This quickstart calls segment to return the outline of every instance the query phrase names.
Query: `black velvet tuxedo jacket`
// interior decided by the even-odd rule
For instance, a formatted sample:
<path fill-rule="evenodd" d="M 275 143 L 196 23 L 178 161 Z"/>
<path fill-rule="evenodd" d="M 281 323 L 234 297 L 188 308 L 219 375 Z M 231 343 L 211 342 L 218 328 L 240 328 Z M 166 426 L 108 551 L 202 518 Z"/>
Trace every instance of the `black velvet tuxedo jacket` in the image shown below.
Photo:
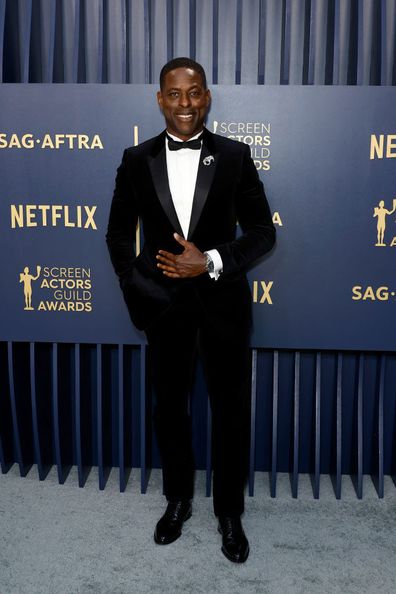
<path fill-rule="evenodd" d="M 226 325 L 232 319 L 248 325 L 251 319 L 251 296 L 245 272 L 254 261 L 272 248 L 275 240 L 275 231 L 266 197 L 247 145 L 211 133 L 205 128 L 189 229 L 187 240 L 193 242 L 203 252 L 214 248 L 218 250 L 223 262 L 223 272 L 217 282 L 206 274 L 190 279 L 174 279 L 166 277 L 157 266 L 156 254 L 161 249 L 179 254 L 183 249 L 172 237 L 175 231 L 184 237 L 173 203 L 169 187 L 166 163 L 165 132 L 137 146 L 126 149 L 118 171 L 106 238 L 113 266 L 118 276 L 131 319 L 138 329 L 147 329 L 168 310 L 184 286 L 193 285 L 207 313 L 216 323 Z M 143 224 L 144 244 L 142 252 L 135 257 L 135 232 L 138 216 Z M 237 221 L 243 234 L 236 239 Z"/>

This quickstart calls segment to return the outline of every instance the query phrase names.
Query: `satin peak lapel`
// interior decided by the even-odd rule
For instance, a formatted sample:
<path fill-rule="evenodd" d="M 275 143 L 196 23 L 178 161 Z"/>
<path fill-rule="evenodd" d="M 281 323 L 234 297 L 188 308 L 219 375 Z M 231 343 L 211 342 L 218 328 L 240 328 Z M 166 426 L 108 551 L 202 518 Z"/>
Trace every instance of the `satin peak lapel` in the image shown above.
<path fill-rule="evenodd" d="M 174 229 L 179 235 L 184 236 L 173 202 L 169 186 L 168 174 L 167 173 L 165 144 L 156 155 L 148 156 L 148 162 L 156 192 L 159 199 L 164 210 Z"/>
<path fill-rule="evenodd" d="M 201 152 L 196 184 L 193 201 L 192 211 L 188 233 L 188 239 L 189 241 L 194 232 L 206 202 L 209 191 L 212 184 L 217 165 L 219 154 L 210 150 L 204 143 Z"/>

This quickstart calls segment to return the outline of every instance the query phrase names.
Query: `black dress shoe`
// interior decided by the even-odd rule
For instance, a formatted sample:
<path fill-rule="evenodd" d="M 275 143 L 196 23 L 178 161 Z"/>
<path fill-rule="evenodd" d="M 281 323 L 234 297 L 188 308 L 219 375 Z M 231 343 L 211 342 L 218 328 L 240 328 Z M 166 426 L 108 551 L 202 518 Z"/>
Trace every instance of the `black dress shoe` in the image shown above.
<path fill-rule="evenodd" d="M 245 562 L 249 554 L 249 544 L 242 527 L 240 517 L 219 516 L 219 523 L 218 530 L 222 535 L 222 547 L 221 549 L 224 555 L 231 561 L 237 563 L 241 563 Z"/>
<path fill-rule="evenodd" d="M 183 523 L 191 517 L 192 511 L 191 502 L 188 500 L 182 500 L 174 502 L 169 502 L 166 510 L 164 514 L 157 523 L 154 534 L 154 539 L 157 544 L 169 544 L 175 541 L 181 536 L 182 531 L 181 531 Z"/>

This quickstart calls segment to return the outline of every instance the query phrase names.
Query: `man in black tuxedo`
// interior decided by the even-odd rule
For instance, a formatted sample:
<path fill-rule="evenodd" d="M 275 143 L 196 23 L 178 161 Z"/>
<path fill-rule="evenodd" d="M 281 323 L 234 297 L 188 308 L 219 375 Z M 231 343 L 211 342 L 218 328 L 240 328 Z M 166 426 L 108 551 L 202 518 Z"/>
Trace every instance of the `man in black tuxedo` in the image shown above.
<path fill-rule="evenodd" d="M 159 544 L 169 544 L 180 536 L 183 523 L 191 516 L 194 470 L 188 402 L 195 356 L 198 349 L 203 361 L 209 390 L 212 419 L 213 502 L 222 538 L 222 552 L 233 562 L 245 562 L 249 552 L 249 546 L 239 518 L 244 510 L 244 493 L 248 464 L 249 397 L 249 338 L 251 323 L 251 296 L 245 270 L 258 258 L 273 247 L 275 232 L 266 198 L 247 145 L 211 133 L 203 126 L 211 98 L 202 66 L 187 58 L 176 58 L 162 68 L 157 99 L 166 121 L 166 131 L 136 147 L 126 149 L 117 175 L 106 240 L 133 324 L 146 332 L 151 355 L 153 379 L 156 396 L 154 423 L 162 460 L 164 491 L 168 505 L 155 530 L 154 539 Z M 143 224 L 145 242 L 141 254 L 135 257 L 134 240 L 138 216 Z M 243 233 L 236 239 L 237 221 Z"/>

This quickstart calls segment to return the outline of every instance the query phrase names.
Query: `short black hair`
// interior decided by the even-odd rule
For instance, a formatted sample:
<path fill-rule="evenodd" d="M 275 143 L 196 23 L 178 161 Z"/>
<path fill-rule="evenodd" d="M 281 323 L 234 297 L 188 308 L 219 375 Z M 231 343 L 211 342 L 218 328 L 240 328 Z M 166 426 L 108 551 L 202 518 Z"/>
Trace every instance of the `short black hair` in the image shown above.
<path fill-rule="evenodd" d="M 164 86 L 165 76 L 171 71 L 178 68 L 188 68 L 193 70 L 201 76 L 202 82 L 204 89 L 207 89 L 206 75 L 203 67 L 198 63 L 192 59 L 187 57 L 179 57 L 171 60 L 165 64 L 161 70 L 159 82 L 160 82 L 160 87 L 162 90 Z"/>

